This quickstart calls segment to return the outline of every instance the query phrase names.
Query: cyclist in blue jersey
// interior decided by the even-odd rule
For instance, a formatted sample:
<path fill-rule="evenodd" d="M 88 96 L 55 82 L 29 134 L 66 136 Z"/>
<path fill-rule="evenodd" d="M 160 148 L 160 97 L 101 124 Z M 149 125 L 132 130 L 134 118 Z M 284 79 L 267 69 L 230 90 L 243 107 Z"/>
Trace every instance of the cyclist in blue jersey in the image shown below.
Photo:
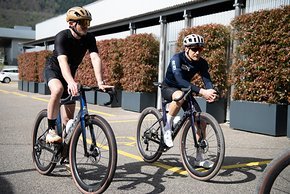
<path fill-rule="evenodd" d="M 51 92 L 51 96 L 48 104 L 47 111 L 48 125 L 49 131 L 46 137 L 46 142 L 51 143 L 58 143 L 63 140 L 56 130 L 56 119 L 59 111 L 60 99 L 67 97 L 69 93 L 75 96 L 78 92 L 78 85 L 74 78 L 78 67 L 86 53 L 89 52 L 98 86 L 100 89 L 105 90 L 108 86 L 104 85 L 104 82 L 102 78 L 101 67 L 101 61 L 99 56 L 95 38 L 88 30 L 92 18 L 90 12 L 82 7 L 73 7 L 66 12 L 66 20 L 69 24 L 69 28 L 58 33 L 55 37 L 53 56 L 46 61 L 44 72 L 44 78 L 48 85 Z M 63 120 L 64 125 L 68 120 L 73 118 L 75 107 L 75 103 L 63 106 L 61 112 Z"/>
<path fill-rule="evenodd" d="M 209 71 L 209 66 L 206 60 L 200 56 L 204 47 L 204 39 L 202 36 L 195 34 L 190 34 L 185 37 L 183 41 L 184 51 L 176 54 L 171 58 L 163 83 L 162 89 L 161 90 L 163 98 L 167 100 L 172 101 L 169 105 L 169 111 L 167 115 L 167 121 L 163 131 L 165 144 L 169 147 L 173 147 L 172 134 L 172 124 L 175 117 L 178 113 L 181 107 L 186 108 L 186 103 L 183 104 L 184 100 L 182 99 L 179 101 L 173 101 L 171 100 L 179 98 L 182 94 L 181 88 L 187 88 L 190 86 L 195 93 L 200 95 L 205 98 L 207 102 L 212 102 L 216 99 L 217 95 L 215 89 L 214 91 L 213 86 L 208 69 Z M 192 78 L 197 73 L 201 75 L 205 88 L 201 88 L 191 83 Z M 210 167 L 210 163 L 206 161 L 202 161 L 202 153 L 198 152 L 196 159 L 198 161 L 198 165 Z M 202 111 L 197 103 L 194 105 L 197 111 Z"/>

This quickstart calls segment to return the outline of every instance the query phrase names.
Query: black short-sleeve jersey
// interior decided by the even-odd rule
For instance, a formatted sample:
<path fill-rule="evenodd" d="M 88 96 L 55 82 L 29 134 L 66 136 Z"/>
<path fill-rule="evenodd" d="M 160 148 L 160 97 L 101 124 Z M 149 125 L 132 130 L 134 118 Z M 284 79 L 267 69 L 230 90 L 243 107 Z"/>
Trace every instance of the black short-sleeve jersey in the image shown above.
<path fill-rule="evenodd" d="M 57 57 L 61 55 L 66 55 L 68 59 L 68 63 L 70 67 L 72 75 L 74 76 L 78 67 L 87 51 L 92 52 L 98 52 L 96 41 L 94 37 L 91 33 L 88 33 L 80 39 L 78 39 L 74 38 L 70 30 L 66 29 L 58 33 L 55 37 L 53 56 L 48 59 L 46 65 L 55 70 L 56 71 L 60 71 L 60 67 L 58 62 Z"/>

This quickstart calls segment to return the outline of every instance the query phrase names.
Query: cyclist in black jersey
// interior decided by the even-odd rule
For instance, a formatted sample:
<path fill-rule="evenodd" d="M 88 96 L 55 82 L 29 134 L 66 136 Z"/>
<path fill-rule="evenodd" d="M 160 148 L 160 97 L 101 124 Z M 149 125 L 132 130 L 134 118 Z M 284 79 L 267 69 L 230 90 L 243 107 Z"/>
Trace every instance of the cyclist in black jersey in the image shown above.
<path fill-rule="evenodd" d="M 171 58 L 163 83 L 162 90 L 161 90 L 163 98 L 167 100 L 172 101 L 169 106 L 169 111 L 167 115 L 167 121 L 163 131 L 165 144 L 169 147 L 173 146 L 171 130 L 173 121 L 175 117 L 178 113 L 181 107 L 186 105 L 182 103 L 185 101 L 183 99 L 177 102 L 171 100 L 179 98 L 182 94 L 181 88 L 191 87 L 194 92 L 201 95 L 208 102 L 212 102 L 216 99 L 217 95 L 215 90 L 213 89 L 213 85 L 208 71 L 209 67 L 207 62 L 204 58 L 200 57 L 204 47 L 204 39 L 202 36 L 195 34 L 190 34 L 185 37 L 183 41 L 184 51 L 176 54 Z M 191 83 L 192 78 L 196 73 L 200 74 L 204 83 L 206 89 L 197 86 Z M 205 166 L 212 165 L 207 162 L 201 161 L 201 165 Z M 199 106 L 196 102 L 195 107 L 197 111 L 201 111 Z M 196 156 L 201 160 L 202 156 Z"/>
<path fill-rule="evenodd" d="M 59 102 L 61 98 L 65 98 L 70 92 L 74 97 L 78 92 L 78 85 L 74 79 L 78 67 L 86 53 L 89 52 L 98 86 L 102 91 L 111 86 L 104 85 L 104 81 L 102 80 L 101 65 L 101 61 L 99 56 L 95 38 L 91 33 L 87 32 L 92 18 L 90 12 L 82 7 L 73 7 L 66 12 L 66 20 L 69 24 L 69 28 L 58 33 L 55 37 L 53 56 L 47 59 L 44 71 L 44 77 L 51 91 L 51 96 L 47 108 L 48 116 L 47 114 L 49 131 L 46 137 L 46 142 L 51 143 L 62 142 L 62 137 L 56 133 L 56 120 L 59 109 Z M 75 108 L 75 104 L 70 104 L 63 106 L 61 112 L 63 120 L 64 125 L 68 120 L 73 118 Z"/>

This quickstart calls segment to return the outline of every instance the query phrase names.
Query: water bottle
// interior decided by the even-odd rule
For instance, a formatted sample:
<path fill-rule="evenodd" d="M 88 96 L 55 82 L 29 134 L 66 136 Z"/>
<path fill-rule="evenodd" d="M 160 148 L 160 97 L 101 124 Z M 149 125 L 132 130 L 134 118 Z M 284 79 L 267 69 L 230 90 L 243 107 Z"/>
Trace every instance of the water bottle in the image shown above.
<path fill-rule="evenodd" d="M 73 119 L 70 119 L 67 123 L 65 131 L 66 131 L 66 134 L 68 134 L 72 131 L 73 127 L 74 121 Z"/>
<path fill-rule="evenodd" d="M 175 127 L 180 120 L 182 118 L 180 116 L 176 116 L 173 121 L 173 128 L 175 128 Z"/>

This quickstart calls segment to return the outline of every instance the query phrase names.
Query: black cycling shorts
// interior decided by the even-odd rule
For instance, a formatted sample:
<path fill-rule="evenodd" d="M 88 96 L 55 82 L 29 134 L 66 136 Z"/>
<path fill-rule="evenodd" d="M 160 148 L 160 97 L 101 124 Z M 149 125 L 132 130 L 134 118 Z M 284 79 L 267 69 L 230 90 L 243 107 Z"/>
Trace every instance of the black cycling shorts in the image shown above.
<path fill-rule="evenodd" d="M 56 79 L 60 80 L 62 84 L 64 89 L 63 94 L 62 93 L 61 99 L 63 99 L 69 96 L 68 92 L 67 83 L 61 73 L 62 72 L 57 71 L 53 69 L 48 66 L 46 66 L 44 70 L 44 79 L 47 84 L 48 84 L 48 82 L 52 79 Z M 71 103 L 69 104 L 74 104 L 75 102 Z"/>
<path fill-rule="evenodd" d="M 163 82 L 162 84 L 161 91 L 162 98 L 169 102 L 173 101 L 172 100 L 172 96 L 174 92 L 180 90 L 180 89 L 173 87 L 168 86 L 168 85 Z M 194 98 L 193 104 L 197 112 L 201 112 L 201 109 L 199 105 L 195 99 Z M 185 101 L 182 105 L 183 110 L 186 111 L 188 107 L 188 103 L 186 102 Z"/>

